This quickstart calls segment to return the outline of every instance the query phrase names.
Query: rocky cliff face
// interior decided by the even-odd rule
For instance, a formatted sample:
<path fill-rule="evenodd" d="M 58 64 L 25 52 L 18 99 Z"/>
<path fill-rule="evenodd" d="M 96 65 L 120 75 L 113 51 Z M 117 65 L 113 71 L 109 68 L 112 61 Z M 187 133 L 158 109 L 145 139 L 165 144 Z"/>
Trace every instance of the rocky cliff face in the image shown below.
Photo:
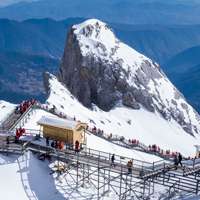
<path fill-rule="evenodd" d="M 92 104 L 95 104 L 105 111 L 108 111 L 115 106 L 126 106 L 136 110 L 144 107 L 151 112 L 156 112 L 161 114 L 166 120 L 175 119 L 188 133 L 193 134 L 199 131 L 199 116 L 188 103 L 187 103 L 182 95 L 172 84 L 167 78 L 158 65 L 152 61 L 128 46 L 117 39 L 112 31 L 106 24 L 98 20 L 90 19 L 81 24 L 73 26 L 68 34 L 67 40 L 61 66 L 60 67 L 59 80 L 64 83 L 73 95 L 85 106 L 92 108 Z"/>

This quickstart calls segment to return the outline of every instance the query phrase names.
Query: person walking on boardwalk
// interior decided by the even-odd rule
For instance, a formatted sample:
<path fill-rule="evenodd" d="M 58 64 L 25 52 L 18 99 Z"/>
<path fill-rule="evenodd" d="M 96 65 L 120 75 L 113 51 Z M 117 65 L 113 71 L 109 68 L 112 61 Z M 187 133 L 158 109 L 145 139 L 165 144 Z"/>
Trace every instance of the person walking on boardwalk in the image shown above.
<path fill-rule="evenodd" d="M 111 166 L 115 167 L 115 162 L 114 164 L 115 158 L 115 154 L 112 154 L 111 159 Z"/>
<path fill-rule="evenodd" d="M 176 169 L 177 171 L 178 163 L 178 159 L 177 155 L 175 155 L 174 160 L 175 171 Z"/>
<path fill-rule="evenodd" d="M 127 164 L 128 170 L 128 174 L 132 174 L 133 161 L 131 160 L 129 160 Z"/>
<path fill-rule="evenodd" d="M 180 152 L 178 155 L 178 161 L 177 166 L 179 163 L 182 168 L 182 156 Z"/>
<path fill-rule="evenodd" d="M 7 136 L 6 139 L 6 144 L 9 145 L 10 141 L 9 140 L 9 136 Z"/>
<path fill-rule="evenodd" d="M 46 137 L 46 146 L 49 146 L 49 137 Z"/>

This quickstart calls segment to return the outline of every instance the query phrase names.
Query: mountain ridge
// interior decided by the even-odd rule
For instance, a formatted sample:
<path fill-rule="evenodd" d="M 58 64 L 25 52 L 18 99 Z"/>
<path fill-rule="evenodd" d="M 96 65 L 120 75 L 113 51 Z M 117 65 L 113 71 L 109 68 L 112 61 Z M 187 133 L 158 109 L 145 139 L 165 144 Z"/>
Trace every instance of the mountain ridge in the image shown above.
<path fill-rule="evenodd" d="M 199 24 L 199 14 L 200 7 L 199 3 L 195 3 L 198 1 L 181 1 L 175 0 L 167 3 L 161 0 L 153 1 L 146 0 L 144 1 L 139 0 L 135 1 L 131 1 L 129 0 L 125 2 L 113 0 L 109 1 L 104 0 L 98 1 L 100 0 L 95 1 L 89 0 L 84 1 L 78 0 L 75 1 L 71 0 L 57 0 L 56 2 L 52 0 L 43 0 L 41 1 L 15 4 L 5 8 L 0 9 L 0 17 L 13 19 L 22 20 L 30 18 L 43 18 L 50 17 L 56 19 L 63 19 L 69 17 L 98 18 L 102 20 L 107 20 L 113 22 L 117 22 L 137 24 Z M 188 13 L 186 15 L 182 13 Z"/>
<path fill-rule="evenodd" d="M 74 25 L 69 32 L 60 69 L 59 78 L 60 81 L 65 84 L 70 91 L 84 106 L 91 108 L 93 103 L 101 109 L 108 111 L 120 103 L 121 104 L 136 109 L 144 107 L 151 112 L 157 111 L 167 120 L 174 119 L 189 133 L 199 132 L 198 128 L 200 119 L 198 114 L 194 110 L 185 100 L 183 96 L 171 83 L 161 69 L 159 65 L 148 58 L 137 52 L 116 38 L 114 34 L 107 24 L 95 19 L 90 19 L 78 25 Z"/>

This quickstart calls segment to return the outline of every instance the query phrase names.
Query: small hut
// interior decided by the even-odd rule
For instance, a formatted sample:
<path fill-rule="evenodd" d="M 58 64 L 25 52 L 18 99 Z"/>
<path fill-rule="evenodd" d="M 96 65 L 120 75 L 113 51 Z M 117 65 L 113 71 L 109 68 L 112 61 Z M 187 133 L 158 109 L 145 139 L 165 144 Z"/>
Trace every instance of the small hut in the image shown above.
<path fill-rule="evenodd" d="M 87 125 L 88 124 L 77 121 L 62 119 L 54 117 L 49 117 L 43 116 L 37 123 L 39 124 L 43 133 L 43 137 L 58 141 L 62 141 L 66 143 L 71 145 L 75 145 L 75 141 L 79 141 L 79 144 L 86 144 L 86 137 L 85 132 Z"/>

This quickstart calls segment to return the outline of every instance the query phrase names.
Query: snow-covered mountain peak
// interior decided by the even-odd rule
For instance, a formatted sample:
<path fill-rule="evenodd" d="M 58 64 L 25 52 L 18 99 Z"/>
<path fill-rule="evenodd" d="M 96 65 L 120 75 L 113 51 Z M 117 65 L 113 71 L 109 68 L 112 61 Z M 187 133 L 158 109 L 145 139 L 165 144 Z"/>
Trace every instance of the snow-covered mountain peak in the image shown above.
<path fill-rule="evenodd" d="M 99 20 L 95 19 L 90 19 L 80 24 L 76 25 L 73 26 L 74 32 L 78 39 L 82 54 L 86 56 L 91 54 L 97 58 L 100 57 L 105 60 L 109 63 L 112 63 L 118 60 L 118 62 L 122 62 L 125 69 L 125 70 L 131 67 L 132 67 L 132 71 L 135 71 L 138 67 L 144 60 L 148 60 L 148 59 L 144 57 L 144 56 L 128 46 L 123 43 L 119 41 L 109 26 L 105 23 Z"/>
<path fill-rule="evenodd" d="M 188 104 L 183 96 L 168 79 L 159 66 L 159 65 L 122 42 L 117 39 L 117 38 L 110 28 L 104 23 L 95 19 L 91 19 L 77 25 L 74 25 L 70 31 L 69 31 L 59 75 L 59 80 L 67 86 L 69 90 L 84 106 L 92 108 L 93 103 L 104 111 L 109 111 L 117 106 L 126 106 L 136 110 L 144 108 L 151 112 L 158 112 L 167 120 L 175 120 L 189 133 L 194 134 L 200 131 L 200 118 L 196 111 Z"/>
<path fill-rule="evenodd" d="M 82 23 L 77 25 L 73 25 L 73 29 L 77 30 L 74 32 L 77 34 L 82 34 L 86 36 L 87 37 L 91 37 L 98 39 L 102 38 L 101 37 L 102 32 L 109 32 L 113 38 L 114 39 L 115 37 L 111 30 L 110 29 L 107 25 L 107 24 L 97 19 L 91 19 L 87 20 Z"/>
<path fill-rule="evenodd" d="M 74 32 L 77 36 L 82 37 L 84 37 L 97 42 L 101 42 L 107 45 L 109 44 L 111 46 L 115 45 L 118 42 L 114 34 L 109 27 L 105 23 L 100 21 L 101 20 L 94 19 L 90 19 L 80 24 L 76 25 L 73 26 Z"/>

